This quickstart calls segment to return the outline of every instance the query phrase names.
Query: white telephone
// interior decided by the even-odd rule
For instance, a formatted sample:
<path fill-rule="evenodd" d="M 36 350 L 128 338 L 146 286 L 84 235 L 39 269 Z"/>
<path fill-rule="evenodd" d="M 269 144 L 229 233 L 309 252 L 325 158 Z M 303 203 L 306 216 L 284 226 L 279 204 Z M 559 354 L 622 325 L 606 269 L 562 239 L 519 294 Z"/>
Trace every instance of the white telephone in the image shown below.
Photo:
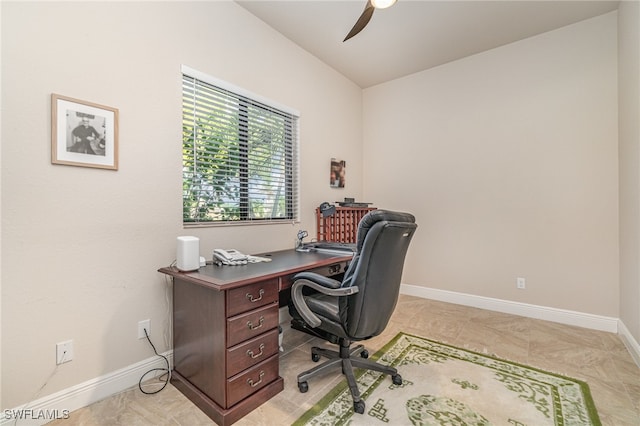
<path fill-rule="evenodd" d="M 214 262 L 218 261 L 225 265 L 243 265 L 248 263 L 248 256 L 234 249 L 226 249 L 228 250 L 220 249 L 214 249 L 213 254 L 214 258 Z"/>

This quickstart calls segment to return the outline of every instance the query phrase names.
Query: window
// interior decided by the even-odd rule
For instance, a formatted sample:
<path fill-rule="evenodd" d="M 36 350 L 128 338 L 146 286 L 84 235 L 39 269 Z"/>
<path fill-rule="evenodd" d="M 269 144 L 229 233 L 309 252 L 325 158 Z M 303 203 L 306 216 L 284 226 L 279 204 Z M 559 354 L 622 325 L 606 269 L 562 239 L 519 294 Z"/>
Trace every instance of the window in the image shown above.
<path fill-rule="evenodd" d="M 293 112 L 226 84 L 184 67 L 183 76 L 183 222 L 187 225 L 243 223 L 271 223 L 292 222 L 298 220 L 297 173 L 297 163 L 298 115 Z"/>

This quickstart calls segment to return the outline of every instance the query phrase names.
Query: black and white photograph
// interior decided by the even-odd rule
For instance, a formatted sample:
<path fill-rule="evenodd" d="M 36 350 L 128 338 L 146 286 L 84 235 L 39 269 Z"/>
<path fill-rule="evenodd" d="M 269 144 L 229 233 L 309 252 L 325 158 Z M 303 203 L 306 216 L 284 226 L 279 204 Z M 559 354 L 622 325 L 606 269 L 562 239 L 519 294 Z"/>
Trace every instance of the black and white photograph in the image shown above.
<path fill-rule="evenodd" d="M 334 158 L 331 158 L 330 179 L 330 186 L 333 188 L 345 188 L 346 161 Z"/>
<path fill-rule="evenodd" d="M 59 164 L 117 170 L 118 165 L 117 150 L 117 128 L 118 110 L 110 107 L 53 94 L 52 99 L 52 164 Z"/>

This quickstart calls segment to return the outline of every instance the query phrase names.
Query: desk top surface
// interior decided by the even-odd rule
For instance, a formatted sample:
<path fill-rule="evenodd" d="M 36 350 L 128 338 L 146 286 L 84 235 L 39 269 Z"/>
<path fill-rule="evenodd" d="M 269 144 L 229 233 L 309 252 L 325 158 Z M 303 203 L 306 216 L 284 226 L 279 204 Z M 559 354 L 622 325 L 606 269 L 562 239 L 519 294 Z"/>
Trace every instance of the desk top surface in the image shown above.
<path fill-rule="evenodd" d="M 225 290 L 272 278 L 276 278 L 299 272 L 350 260 L 353 255 L 349 254 L 342 255 L 333 253 L 311 252 L 300 252 L 290 249 L 259 254 L 256 256 L 272 258 L 271 262 L 261 262 L 235 266 L 208 264 L 196 271 L 188 272 L 183 272 L 172 266 L 160 268 L 158 271 L 176 278 L 221 290 Z"/>

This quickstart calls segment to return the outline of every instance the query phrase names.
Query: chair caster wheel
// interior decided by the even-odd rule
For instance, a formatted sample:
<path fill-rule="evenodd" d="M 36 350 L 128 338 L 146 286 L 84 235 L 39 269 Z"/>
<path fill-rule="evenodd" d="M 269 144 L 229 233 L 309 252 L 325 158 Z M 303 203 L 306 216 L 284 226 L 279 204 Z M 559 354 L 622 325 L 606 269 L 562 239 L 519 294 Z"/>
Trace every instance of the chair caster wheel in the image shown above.
<path fill-rule="evenodd" d="M 364 401 L 361 400 L 357 402 L 354 402 L 354 411 L 359 414 L 364 414 L 365 409 L 365 405 Z"/>
<path fill-rule="evenodd" d="M 392 376 L 392 380 L 393 384 L 398 385 L 402 385 L 402 379 L 401 375 L 397 374 Z"/>
<path fill-rule="evenodd" d="M 313 353 L 312 352 L 311 358 L 313 362 L 318 362 L 320 359 L 321 358 L 319 354 Z"/>
<path fill-rule="evenodd" d="M 369 352 L 365 349 L 364 348 L 360 354 L 361 358 L 367 359 L 369 356 Z"/>
<path fill-rule="evenodd" d="M 308 386 L 308 382 L 305 381 L 305 382 L 298 383 L 298 387 L 300 392 L 302 393 L 306 393 L 307 392 L 309 388 Z"/>

